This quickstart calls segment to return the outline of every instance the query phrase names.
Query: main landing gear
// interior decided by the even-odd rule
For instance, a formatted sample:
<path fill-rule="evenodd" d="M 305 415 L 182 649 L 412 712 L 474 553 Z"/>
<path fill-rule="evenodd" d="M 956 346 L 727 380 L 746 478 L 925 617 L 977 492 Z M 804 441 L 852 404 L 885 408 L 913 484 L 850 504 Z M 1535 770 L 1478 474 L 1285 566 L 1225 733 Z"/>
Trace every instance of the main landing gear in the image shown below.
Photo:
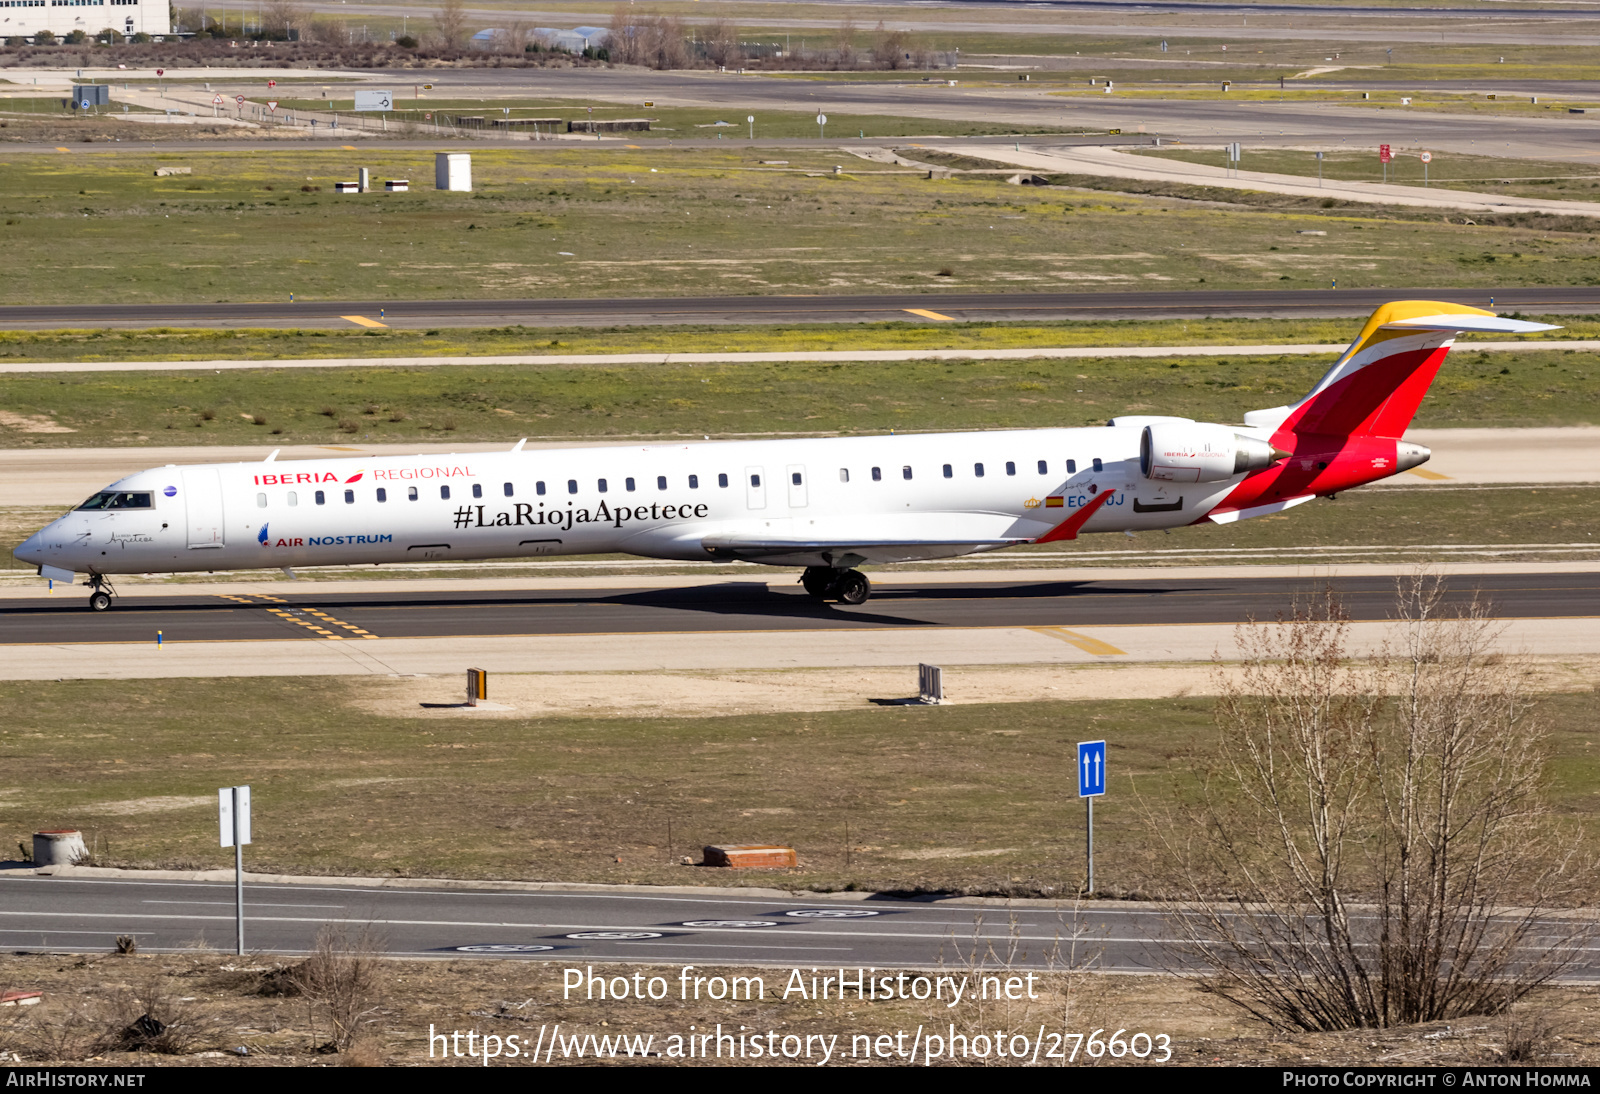
<path fill-rule="evenodd" d="M 113 597 L 115 593 L 111 585 L 103 575 L 89 575 L 90 592 L 89 605 L 92 611 L 101 612 L 108 610 L 111 606 Z"/>
<path fill-rule="evenodd" d="M 871 584 L 867 576 L 854 569 L 841 570 L 828 567 L 807 567 L 800 580 L 808 594 L 815 598 L 823 600 L 836 600 L 846 604 L 857 605 L 865 602 L 871 594 Z"/>

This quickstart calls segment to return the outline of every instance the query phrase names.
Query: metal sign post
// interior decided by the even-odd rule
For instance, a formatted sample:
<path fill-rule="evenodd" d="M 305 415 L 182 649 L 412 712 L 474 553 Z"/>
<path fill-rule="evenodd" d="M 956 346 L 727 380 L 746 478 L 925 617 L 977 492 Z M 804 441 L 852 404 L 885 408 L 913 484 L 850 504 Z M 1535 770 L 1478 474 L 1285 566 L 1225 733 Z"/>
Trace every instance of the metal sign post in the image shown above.
<path fill-rule="evenodd" d="M 1323 168 L 1324 152 L 1318 151 L 1316 155 L 1318 171 L 1319 189 L 1323 184 L 1323 177 L 1322 179 Z"/>
<path fill-rule="evenodd" d="M 819 138 L 825 137 L 825 127 L 827 120 L 826 114 L 820 113 L 816 116 L 816 121 L 819 127 Z"/>
<path fill-rule="evenodd" d="M 1423 151 L 1419 157 L 1424 167 L 1424 181 L 1425 189 L 1428 185 L 1428 166 L 1431 162 L 1432 157 L 1431 152 Z"/>
<path fill-rule="evenodd" d="M 244 943 L 243 890 L 242 875 L 242 846 L 251 842 L 250 801 L 250 786 L 240 786 L 219 788 L 219 831 L 221 847 L 234 847 L 236 878 L 236 955 L 245 954 Z"/>
<path fill-rule="evenodd" d="M 1106 785 L 1106 741 L 1078 742 L 1077 749 L 1077 761 L 1079 780 L 1079 797 L 1086 800 L 1087 811 L 1086 844 L 1087 874 L 1086 893 L 1091 895 L 1095 892 L 1094 871 L 1093 804 L 1095 797 L 1104 796 Z"/>
<path fill-rule="evenodd" d="M 1379 157 L 1383 167 L 1383 179 L 1386 184 L 1387 181 L 1387 168 L 1389 163 L 1393 158 L 1390 144 L 1381 144 L 1379 148 Z"/>

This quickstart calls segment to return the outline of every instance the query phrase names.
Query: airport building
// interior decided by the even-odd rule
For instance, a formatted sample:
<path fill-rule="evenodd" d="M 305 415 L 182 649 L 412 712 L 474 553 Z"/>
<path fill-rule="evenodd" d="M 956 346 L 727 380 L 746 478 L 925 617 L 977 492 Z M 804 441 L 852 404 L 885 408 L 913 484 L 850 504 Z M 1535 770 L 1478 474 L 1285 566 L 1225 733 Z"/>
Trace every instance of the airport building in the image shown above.
<path fill-rule="evenodd" d="M 31 38 L 39 32 L 48 30 L 59 39 L 78 29 L 92 37 L 108 27 L 128 37 L 142 32 L 152 35 L 166 35 L 171 33 L 169 0 L 0 0 L 0 40 L 15 37 Z"/>

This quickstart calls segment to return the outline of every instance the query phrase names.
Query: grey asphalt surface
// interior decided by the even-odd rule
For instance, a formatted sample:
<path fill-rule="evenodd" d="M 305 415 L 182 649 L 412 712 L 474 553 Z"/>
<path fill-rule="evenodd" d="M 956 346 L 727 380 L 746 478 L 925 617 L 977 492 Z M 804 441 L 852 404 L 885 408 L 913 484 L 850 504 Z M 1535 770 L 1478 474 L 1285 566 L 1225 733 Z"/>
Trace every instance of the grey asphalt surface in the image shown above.
<path fill-rule="evenodd" d="M 875 967 L 958 965 L 977 947 L 979 961 L 995 965 L 989 946 L 1004 954 L 1015 932 L 1021 955 L 1013 963 L 1030 968 L 1059 967 L 1077 935 L 1078 954 L 1106 970 L 1143 971 L 1156 967 L 1152 939 L 1160 936 L 1162 917 L 1155 909 L 1138 905 L 1081 912 L 1044 907 L 989 907 L 924 900 L 838 900 L 641 890 L 523 891 L 433 888 L 364 888 L 330 879 L 326 884 L 245 884 L 246 948 L 254 953 L 308 952 L 319 927 L 328 922 L 377 926 L 393 956 L 525 958 L 571 962 L 605 961 Z M 0 873 L 0 949 L 12 951 L 105 951 L 118 934 L 134 935 L 142 951 L 179 951 L 201 941 L 229 953 L 235 944 L 234 895 L 232 883 L 47 877 L 18 870 Z"/>
<path fill-rule="evenodd" d="M 50 329 L 60 327 L 138 328 L 152 326 L 322 328 L 350 328 L 349 314 L 373 318 L 397 328 L 465 327 L 522 325 L 534 327 L 636 325 L 840 323 L 900 320 L 928 323 L 911 309 L 931 310 L 955 320 L 979 321 L 1247 316 L 1336 317 L 1365 315 L 1378 305 L 1397 299 L 1429 299 L 1542 314 L 1582 314 L 1600 310 L 1600 286 L 1457 289 L 1406 286 L 1347 290 L 1266 290 L 1194 292 L 970 293 L 851 296 L 784 296 L 417 301 L 375 300 L 104 305 L 35 305 L 0 307 L 0 329 Z"/>
<path fill-rule="evenodd" d="M 971 584 L 881 585 L 867 603 L 856 607 L 816 602 L 797 587 L 738 581 L 678 589 L 570 590 L 464 593 L 418 593 L 397 580 L 391 594 L 319 596 L 314 588 L 275 587 L 273 599 L 173 595 L 125 599 L 107 613 L 93 613 L 79 596 L 0 601 L 0 646 L 48 643 L 145 643 L 157 628 L 169 642 L 252 640 L 315 640 L 317 634 L 268 609 L 298 614 L 310 607 L 380 638 L 443 638 L 453 636 L 563 635 L 1000 627 L 1066 627 L 1099 625 L 1236 623 L 1272 619 L 1320 591 L 1323 581 L 1250 578 L 1179 580 L 1138 576 L 1124 580 L 1072 582 L 1031 580 L 1020 575 L 1001 581 L 977 574 Z M 1573 618 L 1600 615 L 1600 572 L 1465 575 L 1448 579 L 1452 599 L 1461 600 L 1480 590 L 1490 598 L 1501 618 Z M 1388 619 L 1394 610 L 1393 579 L 1388 577 L 1346 577 L 1334 581 L 1353 619 Z"/>

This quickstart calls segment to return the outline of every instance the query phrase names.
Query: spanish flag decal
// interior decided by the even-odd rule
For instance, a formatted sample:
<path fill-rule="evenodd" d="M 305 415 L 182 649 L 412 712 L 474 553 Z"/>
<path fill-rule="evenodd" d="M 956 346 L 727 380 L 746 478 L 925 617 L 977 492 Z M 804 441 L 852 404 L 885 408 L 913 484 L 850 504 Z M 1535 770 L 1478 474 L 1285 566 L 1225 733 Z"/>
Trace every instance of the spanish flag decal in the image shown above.
<path fill-rule="evenodd" d="M 1064 506 L 1064 496 L 1047 496 L 1045 503 L 1046 508 L 1059 508 Z"/>

